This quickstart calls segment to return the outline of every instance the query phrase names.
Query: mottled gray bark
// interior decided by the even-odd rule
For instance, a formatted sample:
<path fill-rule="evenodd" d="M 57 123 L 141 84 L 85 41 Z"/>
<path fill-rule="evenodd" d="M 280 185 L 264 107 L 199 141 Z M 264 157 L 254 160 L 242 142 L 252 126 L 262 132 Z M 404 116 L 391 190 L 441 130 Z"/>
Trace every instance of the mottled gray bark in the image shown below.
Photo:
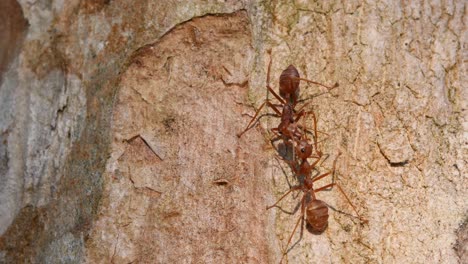
<path fill-rule="evenodd" d="M 285 260 L 291 263 L 462 263 L 467 261 L 466 225 L 468 208 L 466 135 L 467 61 L 466 3 L 462 1 L 361 2 L 355 1 L 192 1 L 185 3 L 174 1 L 39 1 L 33 2 L 8 0 L 0 13 L 12 26 L 1 27 L 0 56 L 0 255 L 0 262 L 141 263 L 278 263 L 300 212 L 290 215 L 302 196 L 290 196 L 276 208 L 266 211 L 295 181 L 287 165 L 274 157 L 278 154 L 269 141 L 279 119 L 266 116 L 239 140 L 237 136 L 266 97 L 266 68 L 272 58 L 271 85 L 277 90 L 280 72 L 291 63 L 297 67 L 302 77 L 328 84 L 338 82 L 340 86 L 328 93 L 316 86 L 301 83 L 301 95 L 317 115 L 321 150 L 329 156 L 320 167 L 322 172 L 330 168 L 337 154 L 337 179 L 358 211 L 370 223 L 362 225 L 338 188 L 316 194 L 331 207 L 328 229 L 320 235 L 297 231 Z M 330 183 L 326 177 L 317 187 Z"/>

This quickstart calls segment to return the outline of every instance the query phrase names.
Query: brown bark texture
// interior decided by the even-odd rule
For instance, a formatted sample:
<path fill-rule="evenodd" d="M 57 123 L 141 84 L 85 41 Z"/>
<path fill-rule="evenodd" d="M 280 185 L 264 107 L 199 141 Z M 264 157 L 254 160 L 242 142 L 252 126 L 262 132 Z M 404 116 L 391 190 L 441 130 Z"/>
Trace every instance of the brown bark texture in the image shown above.
<path fill-rule="evenodd" d="M 184 1 L 120 0 L 22 1 L 8 0 L 0 3 L 0 17 L 7 22 L 0 26 L 0 222 L 0 263 L 280 263 L 386 263 L 468 263 L 467 99 L 467 1 L 253 1 Z M 290 168 L 280 157 L 285 150 L 271 129 L 280 123 L 271 108 L 263 108 L 255 125 L 239 139 L 238 135 L 266 99 L 278 102 L 267 89 L 267 69 L 271 60 L 270 84 L 277 92 L 280 73 L 293 64 L 304 78 L 339 87 L 331 90 L 301 81 L 299 105 L 317 115 L 318 145 L 324 156 L 313 175 L 329 172 L 336 160 L 335 174 L 313 183 L 317 189 L 336 180 L 356 209 L 357 214 L 338 187 L 318 192 L 317 198 L 327 203 L 330 215 L 327 230 L 313 235 L 305 225 L 292 232 L 301 214 L 302 192 L 289 195 L 274 208 L 265 210 L 298 182 Z M 311 130 L 314 126 L 310 114 L 302 123 Z M 369 222 L 359 221 L 357 212 Z"/>

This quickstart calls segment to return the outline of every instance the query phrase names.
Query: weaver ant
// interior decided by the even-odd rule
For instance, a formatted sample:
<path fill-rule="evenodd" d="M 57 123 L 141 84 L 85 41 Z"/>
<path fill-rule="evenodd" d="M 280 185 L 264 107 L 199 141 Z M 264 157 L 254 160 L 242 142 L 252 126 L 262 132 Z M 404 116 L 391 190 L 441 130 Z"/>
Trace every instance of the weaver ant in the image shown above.
<path fill-rule="evenodd" d="M 304 220 L 304 216 L 310 231 L 314 234 L 320 234 L 324 232 L 328 226 L 328 207 L 327 203 L 316 198 L 316 193 L 336 186 L 343 195 L 363 224 L 369 222 L 362 217 L 357 211 L 355 207 L 340 185 L 336 183 L 334 175 L 336 167 L 336 162 L 341 153 L 338 154 L 334 161 L 332 170 L 314 177 L 311 176 L 313 170 L 322 157 L 318 158 L 313 164 L 309 164 L 306 159 L 302 161 L 300 165 L 290 161 L 287 161 L 290 165 L 298 179 L 302 179 L 299 185 L 293 187 L 279 198 L 273 205 L 267 207 L 267 210 L 274 207 L 289 194 L 294 191 L 302 191 L 303 195 L 301 201 L 301 213 L 287 242 L 286 247 L 280 262 L 280 264 L 288 251 L 288 247 L 301 221 L 302 221 L 301 236 L 302 236 Z M 326 185 L 317 189 L 314 189 L 314 182 L 332 174 L 332 183 Z"/>
<path fill-rule="evenodd" d="M 270 76 L 272 60 L 271 58 L 268 66 L 266 87 L 268 91 L 272 93 L 275 98 L 281 103 L 278 105 L 282 107 L 282 111 L 278 110 L 277 105 L 272 104 L 267 98 L 265 101 L 256 112 L 254 116 L 243 131 L 237 135 L 239 138 L 250 129 L 251 124 L 256 120 L 258 115 L 262 108 L 266 105 L 271 108 L 275 112 L 274 116 L 282 118 L 278 127 L 272 129 L 272 131 L 277 132 L 283 136 L 287 140 L 294 140 L 298 138 L 301 133 L 305 133 L 307 131 L 300 131 L 297 123 L 299 120 L 306 112 L 303 110 L 307 104 L 303 106 L 297 111 L 294 109 L 296 105 L 299 94 L 299 83 L 301 80 L 322 86 L 330 90 L 338 87 L 338 83 L 331 87 L 307 79 L 301 78 L 296 68 L 292 65 L 291 65 L 281 73 L 279 84 L 279 95 L 270 87 Z M 267 52 L 271 55 L 271 50 Z"/>
<path fill-rule="evenodd" d="M 301 214 L 286 244 L 286 250 L 283 254 L 281 262 L 288 251 L 288 247 L 300 222 L 304 223 L 304 216 L 310 231 L 315 234 L 319 234 L 325 231 L 328 225 L 328 205 L 324 201 L 317 199 L 315 193 L 332 188 L 336 185 L 363 224 L 368 221 L 361 217 L 349 198 L 339 184 L 335 182 L 335 178 L 336 162 L 341 153 L 340 151 L 334 160 L 332 170 L 317 176 L 312 177 L 312 172 L 323 157 L 322 152 L 318 150 L 318 141 L 317 120 L 314 112 L 307 112 L 313 114 L 314 124 L 314 135 L 315 155 L 312 155 L 313 149 L 312 145 L 308 143 L 308 139 L 306 134 L 301 135 L 301 139 L 296 141 L 295 152 L 298 160 L 283 160 L 288 163 L 300 184 L 292 187 L 284 194 L 272 205 L 266 208 L 267 210 L 274 207 L 289 194 L 294 191 L 302 191 L 303 195 L 301 201 Z M 315 190 L 313 183 L 330 175 L 332 176 L 332 183 L 326 185 Z M 308 157 L 317 159 L 311 164 L 308 162 Z M 301 227 L 301 237 L 303 229 Z M 304 128 L 306 127 L 304 120 Z"/>

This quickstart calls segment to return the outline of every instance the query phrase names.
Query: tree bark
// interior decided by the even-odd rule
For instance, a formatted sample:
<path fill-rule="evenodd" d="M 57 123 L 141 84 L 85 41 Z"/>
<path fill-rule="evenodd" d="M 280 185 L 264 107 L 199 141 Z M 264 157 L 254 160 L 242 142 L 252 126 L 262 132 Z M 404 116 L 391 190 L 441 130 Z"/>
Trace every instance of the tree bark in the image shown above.
<path fill-rule="evenodd" d="M 0 43 L 2 50 L 13 50 L 1 61 L 0 116 L 0 199 L 0 262 L 137 263 L 278 263 L 287 249 L 283 262 L 298 263 L 463 263 L 467 261 L 468 182 L 466 164 L 466 58 L 466 3 L 462 1 L 431 2 L 283 1 L 189 1 L 75 1 L 63 5 L 58 1 L 29 3 L 18 1 L 21 10 L 13 8 L 11 21 L 19 26 L 5 28 L 1 35 L 13 37 Z M 271 60 L 270 85 L 277 91 L 280 73 L 291 64 L 297 68 L 302 77 L 330 85 L 338 81 L 339 87 L 328 92 L 325 88 L 301 82 L 300 98 L 318 118 L 319 148 L 327 157 L 317 168 L 319 174 L 328 171 L 336 158 L 336 179 L 367 224 L 358 220 L 352 207 L 338 188 L 317 193 L 317 197 L 328 204 L 330 216 L 327 230 L 319 235 L 310 233 L 306 228 L 298 228 L 286 250 L 286 244 L 300 215 L 299 204 L 302 194 L 290 195 L 275 208 L 265 210 L 297 183 L 286 163 L 281 160 L 271 130 L 279 121 L 270 109 L 263 109 L 259 121 L 241 137 L 237 137 L 266 98 L 276 101 L 266 89 L 268 66 Z M 331 183 L 332 177 L 315 182 L 316 188 Z M 23 15 L 29 27 L 21 26 Z M 313 126 L 309 117 L 306 127 Z"/>

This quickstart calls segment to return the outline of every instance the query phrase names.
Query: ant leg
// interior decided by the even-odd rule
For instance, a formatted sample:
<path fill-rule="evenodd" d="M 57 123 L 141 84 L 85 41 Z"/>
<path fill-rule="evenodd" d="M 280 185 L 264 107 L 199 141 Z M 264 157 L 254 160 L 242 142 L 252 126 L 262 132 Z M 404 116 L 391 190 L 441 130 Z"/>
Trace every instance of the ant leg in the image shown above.
<path fill-rule="evenodd" d="M 281 112 L 272 104 L 270 103 L 268 99 L 260 106 L 260 107 L 256 112 L 254 116 L 247 126 L 245 130 L 238 134 L 237 135 L 239 138 L 246 132 L 250 129 L 249 127 L 256 118 L 258 115 L 260 111 L 265 105 L 266 104 L 272 108 L 277 114 L 281 116 Z M 272 59 L 270 59 L 270 60 L 267 72 L 267 89 L 284 105 L 285 103 L 279 95 L 275 93 L 273 89 L 271 88 L 269 84 L 270 80 L 270 73 L 271 69 Z M 270 55 L 271 57 L 271 51 L 269 51 Z"/>
<path fill-rule="evenodd" d="M 301 214 L 298 220 L 297 221 L 295 226 L 290 236 L 286 245 L 286 251 L 284 252 L 280 262 L 281 263 L 288 251 L 288 247 L 291 241 L 298 226 L 302 219 L 302 226 L 303 224 L 305 211 L 305 207 L 306 203 L 305 201 L 306 195 L 304 195 L 301 201 Z"/>
<path fill-rule="evenodd" d="M 296 118 L 294 119 L 294 123 L 297 123 L 300 119 L 302 117 L 307 115 L 307 112 L 302 110 L 300 111 L 296 114 Z M 305 117 L 302 119 L 305 120 Z M 305 122 L 304 120 L 303 122 Z"/>
<path fill-rule="evenodd" d="M 327 140 L 330 136 L 328 133 L 320 131 L 317 131 L 318 133 L 323 134 L 326 136 L 325 139 L 323 139 L 317 142 L 318 143 L 320 143 Z"/>
<path fill-rule="evenodd" d="M 309 103 L 306 103 L 301 107 L 297 110 L 297 112 L 299 115 L 302 111 L 303 113 L 314 112 L 312 111 L 304 111 L 304 108 L 310 104 L 311 104 L 311 102 L 307 102 Z M 299 119 L 296 119 L 296 123 L 297 121 Z"/>
<path fill-rule="evenodd" d="M 269 53 L 270 59 L 269 64 L 267 70 L 267 85 L 269 85 L 270 81 L 270 74 L 272 62 L 271 54 L 271 50 L 272 49 L 268 50 L 268 55 Z"/>
<path fill-rule="evenodd" d="M 274 142 L 276 142 L 276 141 L 281 139 L 282 138 L 278 131 L 278 128 L 273 128 L 269 130 L 276 136 L 270 140 L 270 142 L 273 146 L 274 148 Z"/>
<path fill-rule="evenodd" d="M 270 76 L 272 61 L 271 54 L 271 50 L 268 51 L 268 52 L 270 56 L 270 61 L 267 70 L 267 77 L 266 86 L 269 92 L 271 92 L 277 100 L 279 100 L 283 105 L 287 103 L 271 88 L 270 83 Z"/>
<path fill-rule="evenodd" d="M 334 172 L 332 171 L 328 171 L 328 172 L 321 175 L 317 176 L 311 180 L 314 182 L 317 181 L 323 178 L 332 174 Z"/>
<path fill-rule="evenodd" d="M 237 134 L 238 138 L 239 138 L 246 132 L 253 127 L 251 127 L 251 125 L 256 119 L 262 108 L 266 105 L 273 109 L 275 112 L 277 114 L 281 116 L 281 112 L 272 104 L 267 100 L 259 107 L 259 108 L 256 112 L 254 116 L 248 124 L 247 126 L 241 133 Z"/>
<path fill-rule="evenodd" d="M 331 183 L 315 190 L 313 191 L 316 193 L 326 189 L 330 187 L 337 186 L 339 190 L 343 195 L 351 206 L 359 219 L 364 223 L 368 223 L 368 220 L 364 218 L 362 218 L 360 214 L 357 211 L 355 207 L 352 203 L 351 201 L 342 188 L 338 183 Z"/>
<path fill-rule="evenodd" d="M 288 177 L 287 173 L 281 165 L 280 159 L 279 159 L 276 157 L 275 156 L 277 163 L 278 161 L 278 165 L 282 172 L 285 177 L 286 180 L 289 188 L 290 189 L 294 187 L 296 187 L 291 184 L 291 183 Z M 295 197 L 294 195 L 293 197 Z"/>
<path fill-rule="evenodd" d="M 267 207 L 266 210 L 268 210 L 274 207 L 284 198 L 293 191 L 300 190 L 301 186 L 295 186 L 293 187 L 288 191 L 278 200 L 272 205 Z"/>
<path fill-rule="evenodd" d="M 340 85 L 337 83 L 335 83 L 334 86 L 331 87 L 320 83 L 315 81 L 310 80 L 308 79 L 295 77 L 294 79 L 303 81 L 314 84 L 325 87 L 326 88 L 329 90 L 331 90 L 338 87 Z"/>
<path fill-rule="evenodd" d="M 257 117 L 262 108 L 264 107 L 267 101 L 265 101 L 259 108 L 256 112 L 254 116 L 248 124 L 247 126 L 241 133 L 237 134 L 238 138 L 240 138 L 244 133 L 248 131 L 250 126 Z"/>
<path fill-rule="evenodd" d="M 312 178 L 312 182 L 318 181 L 319 180 L 331 174 L 332 174 L 332 183 L 336 182 L 335 181 L 335 177 L 334 176 L 336 168 L 336 162 L 338 158 L 341 154 L 341 152 L 339 152 L 333 163 L 333 166 L 332 170 L 328 171 L 328 172 L 318 176 L 313 179 Z M 314 165 L 319 161 L 315 161 L 317 162 L 312 165 Z M 322 189 L 321 187 L 320 189 Z"/>
<path fill-rule="evenodd" d="M 339 184 L 335 182 L 334 172 L 335 172 L 336 163 L 337 159 L 341 154 L 341 151 L 335 159 L 333 167 L 333 170 L 320 176 L 313 180 L 313 182 L 322 178 L 332 173 L 333 171 L 333 176 L 332 183 L 324 186 L 313 191 L 315 192 L 315 193 L 329 188 L 335 186 L 337 186 L 339 190 L 343 195 L 351 206 L 358 217 L 363 223 L 367 223 L 369 221 L 365 219 L 361 217 L 361 216 L 357 211 L 355 207 L 352 203 L 351 201 L 342 188 Z"/>
<path fill-rule="evenodd" d="M 311 114 L 312 114 L 314 121 L 314 131 L 315 143 L 316 150 L 317 148 L 317 144 L 323 141 L 324 141 L 330 137 L 331 136 L 327 133 L 320 131 L 317 130 L 317 118 L 314 112 L 312 111 L 307 111 L 302 115 Z M 319 133 L 321 134 L 325 134 L 326 136 L 326 138 L 319 141 L 318 138 Z"/>
<path fill-rule="evenodd" d="M 315 167 L 320 160 L 321 160 L 321 156 L 317 157 L 310 156 L 312 157 L 310 158 L 314 158 L 318 159 L 314 161 L 315 162 L 311 164 L 310 167 L 311 168 L 315 168 Z M 325 173 L 327 174 L 325 175 L 318 176 L 322 178 L 328 175 L 331 172 L 327 172 L 329 173 Z M 313 181 L 316 181 L 316 179 L 313 179 Z"/>
<path fill-rule="evenodd" d="M 283 105 L 287 104 L 286 103 L 275 91 L 271 88 L 269 84 L 267 84 L 267 88 L 269 92 L 271 92 L 276 99 Z"/>
<path fill-rule="evenodd" d="M 281 138 L 279 139 L 283 138 L 283 135 L 280 133 L 278 128 L 276 127 L 269 130 L 271 131 L 271 132 L 275 134 L 276 138 Z"/>
<path fill-rule="evenodd" d="M 292 144 L 290 140 L 284 138 L 286 137 L 280 133 L 278 128 L 273 128 L 269 130 L 276 136 L 269 141 L 272 143 L 278 140 L 283 139 L 284 143 L 288 145 L 290 145 Z"/>
<path fill-rule="evenodd" d="M 276 106 L 267 100 L 266 102 L 267 106 L 268 106 L 273 109 L 276 114 L 279 115 L 280 118 L 282 114 L 276 107 Z"/>
<path fill-rule="evenodd" d="M 285 102 L 274 90 L 270 87 L 270 76 L 272 61 L 271 54 L 271 50 L 268 51 L 268 52 L 270 56 L 270 61 L 267 70 L 267 78 L 266 85 L 267 89 L 275 96 L 273 97 L 277 98 L 284 106 Z"/>
<path fill-rule="evenodd" d="M 314 142 L 316 154 L 319 156 L 321 156 L 321 152 L 318 149 L 318 141 L 317 124 L 317 119 L 315 113 L 312 111 L 310 111 L 310 114 L 312 114 L 314 126 Z"/>

